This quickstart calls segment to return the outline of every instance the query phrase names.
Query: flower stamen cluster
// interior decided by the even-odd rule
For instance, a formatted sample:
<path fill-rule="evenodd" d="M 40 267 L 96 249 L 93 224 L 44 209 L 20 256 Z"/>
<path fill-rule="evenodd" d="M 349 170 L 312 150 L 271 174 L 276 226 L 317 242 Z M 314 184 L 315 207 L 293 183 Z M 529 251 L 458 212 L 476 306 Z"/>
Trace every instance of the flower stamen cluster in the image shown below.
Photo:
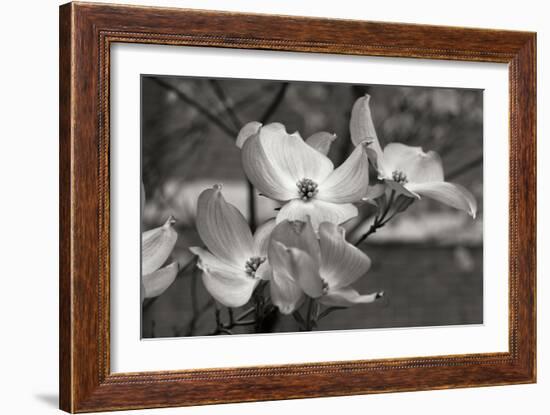
<path fill-rule="evenodd" d="M 301 180 L 297 181 L 296 185 L 297 185 L 300 198 L 304 201 L 308 201 L 314 197 L 318 192 L 318 184 L 312 180 L 308 178 L 302 178 Z"/>
<path fill-rule="evenodd" d="M 407 175 L 403 172 L 399 170 L 394 170 L 392 173 L 392 179 L 396 182 L 400 184 L 404 184 L 408 183 Z"/>
<path fill-rule="evenodd" d="M 322 278 L 321 277 L 322 287 L 322 294 L 324 295 L 328 293 L 329 289 L 329 285 L 327 281 Z"/>
<path fill-rule="evenodd" d="M 256 272 L 262 263 L 266 261 L 266 257 L 252 257 L 246 262 L 245 267 L 245 272 L 252 278 L 256 278 Z"/>

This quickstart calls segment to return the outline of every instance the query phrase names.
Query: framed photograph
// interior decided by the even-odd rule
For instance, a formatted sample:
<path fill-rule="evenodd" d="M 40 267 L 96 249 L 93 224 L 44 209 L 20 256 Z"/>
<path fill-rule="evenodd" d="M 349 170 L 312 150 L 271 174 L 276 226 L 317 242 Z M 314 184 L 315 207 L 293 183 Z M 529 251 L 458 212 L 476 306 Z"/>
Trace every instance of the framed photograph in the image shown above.
<path fill-rule="evenodd" d="M 536 382 L 536 161 L 536 34 L 525 32 L 96 4 L 70 3 L 60 7 L 60 408 L 70 413 L 527 383 Z"/>

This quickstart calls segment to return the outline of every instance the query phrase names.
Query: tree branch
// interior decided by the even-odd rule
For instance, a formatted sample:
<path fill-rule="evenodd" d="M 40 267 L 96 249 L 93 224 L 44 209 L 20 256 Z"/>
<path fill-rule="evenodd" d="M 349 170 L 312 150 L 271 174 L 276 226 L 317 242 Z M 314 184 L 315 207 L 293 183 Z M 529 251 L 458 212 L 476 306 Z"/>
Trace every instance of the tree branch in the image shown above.
<path fill-rule="evenodd" d="M 213 90 L 216 95 L 222 104 L 224 112 L 228 115 L 232 122 L 235 128 L 239 130 L 242 128 L 243 124 L 240 120 L 236 113 L 233 109 L 233 106 L 231 101 L 225 93 L 222 87 L 216 79 L 210 79 L 209 83 Z"/>
<path fill-rule="evenodd" d="M 279 89 L 273 100 L 264 113 L 260 119 L 260 123 L 265 124 L 270 118 L 276 110 L 284 97 L 289 84 L 288 82 L 284 82 Z"/>
<path fill-rule="evenodd" d="M 461 175 L 473 167 L 474 167 L 483 162 L 483 154 L 482 154 L 478 156 L 469 161 L 462 165 L 456 168 L 446 175 L 446 180 L 451 180 Z"/>
<path fill-rule="evenodd" d="M 159 78 L 152 77 L 148 79 L 150 79 L 157 84 L 167 90 L 174 93 L 183 101 L 187 103 L 195 108 L 228 135 L 236 139 L 238 132 L 232 129 L 226 125 L 221 121 L 217 117 L 201 104 L 190 97 L 182 91 L 176 87 L 165 81 Z"/>

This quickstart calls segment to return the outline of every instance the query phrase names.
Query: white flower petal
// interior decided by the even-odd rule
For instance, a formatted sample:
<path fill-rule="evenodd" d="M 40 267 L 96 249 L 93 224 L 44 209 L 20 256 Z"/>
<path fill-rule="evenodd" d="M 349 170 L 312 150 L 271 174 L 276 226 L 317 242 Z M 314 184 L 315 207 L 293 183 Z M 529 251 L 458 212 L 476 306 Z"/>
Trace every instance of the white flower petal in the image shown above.
<path fill-rule="evenodd" d="M 268 248 L 271 238 L 272 231 L 276 225 L 275 219 L 273 218 L 267 221 L 257 229 L 254 235 L 254 247 L 255 251 L 254 256 L 258 256 L 265 259 L 265 260 L 256 271 L 256 277 L 265 280 L 271 279 L 272 272 L 272 268 L 267 259 L 268 252 Z"/>
<path fill-rule="evenodd" d="M 261 257 L 267 256 L 268 247 L 270 239 L 272 232 L 276 225 L 276 222 L 274 218 L 267 221 L 256 229 L 254 236 L 255 254 Z"/>
<path fill-rule="evenodd" d="M 275 169 L 283 174 L 288 175 L 291 179 L 297 194 L 296 182 L 304 178 L 310 179 L 318 183 L 322 182 L 335 168 L 329 158 L 305 143 L 298 133 L 288 134 L 284 126 L 278 123 L 272 123 L 261 128 L 259 134 L 259 140 L 267 158 L 271 163 Z"/>
<path fill-rule="evenodd" d="M 301 288 L 296 283 L 296 282 L 284 276 L 274 273 L 270 283 L 270 291 L 273 304 L 278 307 L 278 308 L 282 314 L 290 314 L 300 307 L 304 299 L 304 294 Z"/>
<path fill-rule="evenodd" d="M 332 143 L 337 137 L 336 135 L 331 133 L 325 132 L 317 132 L 309 137 L 305 140 L 307 144 L 321 153 L 321 154 L 326 155 L 328 154 Z"/>
<path fill-rule="evenodd" d="M 288 264 L 289 262 L 290 273 L 293 278 L 307 295 L 313 298 L 319 298 L 323 293 L 324 287 L 324 283 L 320 275 L 320 266 L 319 262 L 315 260 L 306 252 L 296 248 L 286 248 L 286 252 L 289 257 Z"/>
<path fill-rule="evenodd" d="M 255 277 L 264 280 L 269 281 L 272 277 L 272 269 L 271 265 L 268 260 L 265 260 L 259 267 L 256 271 L 255 273 Z"/>
<path fill-rule="evenodd" d="M 212 189 L 208 189 L 202 192 L 198 199 L 196 224 L 198 232 L 203 242 L 212 253 L 220 259 L 227 263 L 244 269 L 244 265 L 248 259 L 254 255 L 254 244 L 252 235 L 248 225 L 242 214 L 232 205 L 226 202 L 221 192 L 221 186 L 217 185 Z"/>
<path fill-rule="evenodd" d="M 477 211 L 477 203 L 474 196 L 467 189 L 460 185 L 446 182 L 433 182 L 431 183 L 410 183 L 406 185 L 408 189 L 418 194 L 438 201 L 460 210 L 464 211 L 475 218 Z"/>
<path fill-rule="evenodd" d="M 248 302 L 259 280 L 247 275 L 244 270 L 244 263 L 242 269 L 227 264 L 217 258 L 209 252 L 201 248 L 193 247 L 189 250 L 200 257 L 197 265 L 203 272 L 202 278 L 205 286 L 209 293 L 220 303 L 228 307 L 240 307 Z"/>
<path fill-rule="evenodd" d="M 318 300 L 326 306 L 335 307 L 348 307 L 360 304 L 365 304 L 373 302 L 382 297 L 383 293 L 373 293 L 365 295 L 361 295 L 354 289 L 348 287 L 330 291 Z"/>
<path fill-rule="evenodd" d="M 365 96 L 357 99 L 352 109 L 350 124 L 350 131 L 352 142 L 357 145 L 364 141 L 371 142 L 369 146 L 374 151 L 378 158 L 382 158 L 382 151 L 376 132 L 370 109 L 370 95 L 366 94 Z"/>
<path fill-rule="evenodd" d="M 377 183 L 371 186 L 368 186 L 366 196 L 362 199 L 365 201 L 372 201 L 384 195 L 386 191 L 386 184 L 384 183 Z"/>
<path fill-rule="evenodd" d="M 142 275 L 147 275 L 157 270 L 167 260 L 173 249 L 177 240 L 177 234 L 172 225 L 176 222 L 171 216 L 162 226 L 142 233 Z"/>
<path fill-rule="evenodd" d="M 272 244 L 276 242 L 280 243 L 289 248 L 296 248 L 306 252 L 315 260 L 319 263 L 321 253 L 319 243 L 313 227 L 308 217 L 306 217 L 304 221 L 284 221 L 278 224 L 274 229 L 272 233 L 271 242 L 268 249 L 272 249 Z M 268 251 L 268 258 L 270 255 L 269 250 Z"/>
<path fill-rule="evenodd" d="M 236 140 L 236 144 L 238 148 L 242 148 L 246 140 L 252 136 L 257 133 L 262 126 L 262 124 L 256 121 L 252 121 L 244 125 L 239 132 Z"/>
<path fill-rule="evenodd" d="M 345 287 L 353 283 L 367 272 L 371 265 L 371 261 L 367 255 L 353 245 L 346 241 L 344 229 L 332 223 L 325 222 L 320 225 L 319 230 L 321 253 L 321 277 L 329 284 L 329 290 Z"/>
<path fill-rule="evenodd" d="M 395 191 L 396 196 L 403 195 L 407 197 L 416 199 L 420 199 L 420 196 L 416 193 L 409 189 L 410 185 L 410 183 L 404 184 L 399 183 L 389 179 L 385 181 L 385 183 L 389 190 L 391 190 Z"/>
<path fill-rule="evenodd" d="M 367 156 L 370 162 L 374 169 L 378 174 L 377 175 L 378 179 L 382 179 L 385 177 L 383 161 L 383 157 L 382 154 L 378 154 L 372 147 L 371 149 L 367 142 L 366 146 L 366 150 Z"/>
<path fill-rule="evenodd" d="M 173 283 L 177 275 L 179 266 L 177 262 L 174 262 L 168 265 L 142 277 L 142 291 L 143 298 L 152 298 L 160 295 Z"/>
<path fill-rule="evenodd" d="M 433 151 L 428 151 L 427 153 L 423 153 L 418 155 L 409 168 L 409 182 L 419 183 L 439 181 L 444 181 L 444 175 L 442 162 L 439 154 Z"/>
<path fill-rule="evenodd" d="M 427 182 L 444 181 L 444 177 L 442 163 L 438 154 L 434 151 L 424 152 L 421 147 L 414 147 L 399 143 L 390 143 L 384 149 L 384 166 L 386 178 L 391 178 L 393 171 L 403 172 L 406 176 L 408 182 L 420 183 Z"/>
<path fill-rule="evenodd" d="M 354 150 L 342 165 L 341 165 L 328 176 L 326 180 L 319 185 L 318 199 L 330 202 L 339 203 L 359 202 L 366 194 L 369 181 L 369 164 L 364 144 L 359 144 Z"/>
<path fill-rule="evenodd" d="M 298 283 L 291 275 L 290 262 L 290 255 L 287 248 L 281 243 L 274 241 L 270 246 L 270 263 L 272 263 L 272 274 L 270 284 L 271 297 L 273 302 L 283 314 L 289 314 L 299 307 L 302 302 L 304 297 L 303 292 Z"/>
<path fill-rule="evenodd" d="M 309 201 L 304 201 L 300 199 L 293 200 L 284 205 L 279 212 L 276 218 L 277 223 L 287 220 L 293 221 L 297 220 L 304 221 L 309 216 L 314 229 L 318 229 L 320 223 L 325 221 L 339 224 L 343 223 L 352 218 L 357 216 L 358 212 L 357 208 L 351 203 L 338 204 L 324 201 L 315 198 Z"/>
<path fill-rule="evenodd" d="M 241 151 L 242 165 L 246 175 L 252 184 L 264 195 L 272 199 L 280 201 L 285 201 L 293 199 L 297 197 L 298 193 L 295 180 L 290 176 L 288 172 L 282 170 L 268 157 L 260 141 L 260 134 L 256 134 L 247 139 L 244 144 Z"/>

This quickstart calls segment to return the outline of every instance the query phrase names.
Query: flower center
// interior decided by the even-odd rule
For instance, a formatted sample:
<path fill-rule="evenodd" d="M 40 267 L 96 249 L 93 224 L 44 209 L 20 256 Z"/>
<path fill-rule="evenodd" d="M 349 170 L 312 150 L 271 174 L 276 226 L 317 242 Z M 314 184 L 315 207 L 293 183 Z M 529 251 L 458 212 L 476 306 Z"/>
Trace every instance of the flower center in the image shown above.
<path fill-rule="evenodd" d="M 401 171 L 396 170 L 392 172 L 392 179 L 396 182 L 402 184 L 406 184 L 408 181 L 407 177 L 405 173 Z"/>
<path fill-rule="evenodd" d="M 298 191 L 300 198 L 304 201 L 308 201 L 314 197 L 318 192 L 318 184 L 312 180 L 308 178 L 303 178 L 297 182 L 296 185 L 298 187 Z"/>
<path fill-rule="evenodd" d="M 266 258 L 264 257 L 251 257 L 250 259 L 246 261 L 245 267 L 245 271 L 250 277 L 255 278 L 256 278 L 256 272 L 262 263 L 265 262 Z"/>
<path fill-rule="evenodd" d="M 322 283 L 322 295 L 326 295 L 327 294 L 329 290 L 329 286 L 327 282 L 323 279 L 321 279 Z"/>

